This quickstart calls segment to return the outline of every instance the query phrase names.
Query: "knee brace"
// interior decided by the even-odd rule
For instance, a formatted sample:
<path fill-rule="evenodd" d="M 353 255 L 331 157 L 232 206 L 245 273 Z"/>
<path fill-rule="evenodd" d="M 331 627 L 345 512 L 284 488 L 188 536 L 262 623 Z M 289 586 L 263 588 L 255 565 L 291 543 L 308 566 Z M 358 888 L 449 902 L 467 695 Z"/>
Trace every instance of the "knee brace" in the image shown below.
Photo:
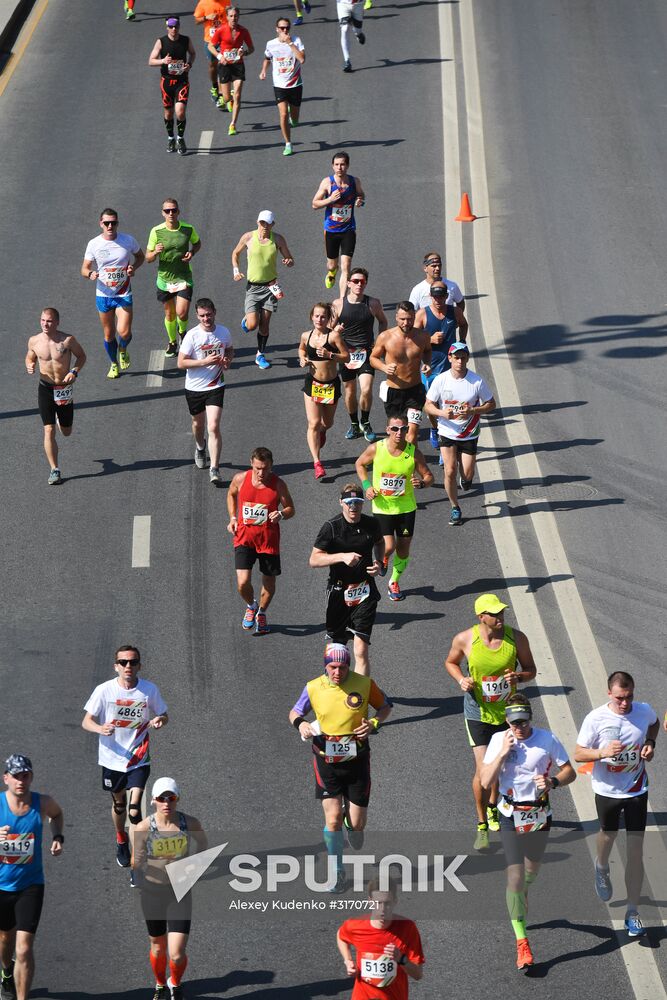
<path fill-rule="evenodd" d="M 129 822 L 133 825 L 140 823 L 142 819 L 141 808 L 141 801 L 136 803 L 130 803 L 128 810 L 128 814 Z"/>
<path fill-rule="evenodd" d="M 352 16 L 348 15 L 341 18 L 340 19 L 340 25 L 342 26 L 346 26 L 352 23 Z"/>

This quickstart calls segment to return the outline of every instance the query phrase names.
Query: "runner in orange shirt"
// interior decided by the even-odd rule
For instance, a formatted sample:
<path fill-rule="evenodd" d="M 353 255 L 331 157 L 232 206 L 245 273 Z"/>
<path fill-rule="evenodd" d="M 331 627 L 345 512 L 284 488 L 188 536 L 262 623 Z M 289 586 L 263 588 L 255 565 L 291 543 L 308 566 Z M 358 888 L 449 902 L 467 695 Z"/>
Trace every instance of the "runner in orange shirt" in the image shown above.
<path fill-rule="evenodd" d="M 204 33 L 204 42 L 208 64 L 210 84 L 210 94 L 212 102 L 217 105 L 219 95 L 218 88 L 218 66 L 217 59 L 209 51 L 208 44 L 216 31 L 225 23 L 225 16 L 230 0 L 199 0 L 194 11 L 194 17 L 196 22 L 203 25 Z"/>

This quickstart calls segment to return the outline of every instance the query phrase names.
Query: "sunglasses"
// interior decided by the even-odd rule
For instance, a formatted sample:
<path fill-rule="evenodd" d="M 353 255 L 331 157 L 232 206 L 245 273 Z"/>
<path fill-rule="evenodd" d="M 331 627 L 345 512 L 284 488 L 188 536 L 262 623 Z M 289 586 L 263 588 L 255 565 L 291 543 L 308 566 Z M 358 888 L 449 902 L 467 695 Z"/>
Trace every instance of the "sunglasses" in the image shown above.
<path fill-rule="evenodd" d="M 351 278 L 349 283 L 360 284 L 364 284 L 366 283 L 366 279 L 362 278 Z"/>
<path fill-rule="evenodd" d="M 277 25 L 278 29 L 283 30 L 289 30 L 291 26 L 292 25 L 288 24 L 286 25 Z"/>
<path fill-rule="evenodd" d="M 156 798 L 156 801 L 162 803 L 173 802 L 177 801 L 177 796 L 172 793 L 166 793 L 161 795 Z"/>
<path fill-rule="evenodd" d="M 398 433 L 406 433 L 408 428 L 405 426 L 392 425 L 387 428 L 389 432 Z"/>
<path fill-rule="evenodd" d="M 363 502 L 364 502 L 362 498 L 342 498 L 342 502 L 346 504 L 349 507 L 363 506 Z"/>
<path fill-rule="evenodd" d="M 117 226 L 118 224 L 118 220 L 108 220 L 102 219 L 101 222 L 104 226 Z"/>
<path fill-rule="evenodd" d="M 119 658 L 116 662 L 122 666 L 133 665 L 137 665 L 140 663 L 140 659 L 127 659 Z"/>
<path fill-rule="evenodd" d="M 179 208 L 167 208 L 162 210 L 164 214 L 176 214 L 179 212 Z"/>

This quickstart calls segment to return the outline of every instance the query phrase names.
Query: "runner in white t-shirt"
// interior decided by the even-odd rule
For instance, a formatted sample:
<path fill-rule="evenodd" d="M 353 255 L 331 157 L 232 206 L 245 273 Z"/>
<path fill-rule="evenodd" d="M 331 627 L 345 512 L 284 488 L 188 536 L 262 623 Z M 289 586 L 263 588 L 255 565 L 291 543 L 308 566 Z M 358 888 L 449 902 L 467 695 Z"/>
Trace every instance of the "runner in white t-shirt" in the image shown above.
<path fill-rule="evenodd" d="M 167 707 L 155 683 L 137 679 L 141 664 L 140 651 L 134 646 L 124 645 L 116 651 L 114 665 L 117 677 L 97 686 L 84 706 L 85 715 L 82 724 L 84 729 L 99 736 L 98 761 L 102 768 L 103 788 L 112 794 L 112 817 L 116 831 L 117 845 L 117 862 L 122 868 L 130 865 L 130 848 L 125 830 L 126 816 L 134 826 L 141 821 L 141 798 L 150 774 L 150 729 L 161 729 L 168 722 Z M 130 791 L 130 801 L 128 809 L 126 791 Z"/>
<path fill-rule="evenodd" d="M 442 281 L 448 289 L 447 305 L 457 305 L 463 312 L 465 308 L 465 300 L 458 284 L 451 279 L 442 277 L 442 259 L 439 252 L 429 251 L 424 255 L 423 264 L 423 269 L 426 275 L 425 279 L 413 287 L 408 297 L 417 310 L 430 305 L 430 286 L 435 281 Z"/>
<path fill-rule="evenodd" d="M 230 331 L 225 327 L 215 323 L 216 310 L 213 302 L 207 298 L 201 298 L 196 303 L 196 312 L 199 324 L 187 332 L 181 343 L 177 364 L 180 369 L 185 370 L 185 396 L 192 419 L 192 429 L 196 447 L 195 454 L 195 465 L 202 470 L 206 465 L 206 439 L 205 432 L 207 426 L 210 460 L 210 483 L 219 488 L 223 485 L 219 471 L 219 461 L 221 449 L 221 435 L 220 428 L 224 398 L 224 372 L 230 367 L 234 354 Z"/>
<path fill-rule="evenodd" d="M 594 762 L 591 777 L 600 829 L 597 839 L 597 856 L 595 864 L 595 887 L 597 895 L 604 901 L 610 900 L 613 892 L 609 871 L 609 857 L 619 829 L 620 817 L 623 813 L 627 839 L 626 881 L 627 903 L 625 926 L 630 937 L 642 936 L 645 932 L 637 910 L 644 875 L 643 856 L 643 840 L 647 819 L 648 778 L 645 764 L 653 759 L 660 723 L 656 713 L 648 703 L 634 702 L 634 680 L 628 672 L 616 671 L 608 677 L 608 702 L 589 713 L 584 719 L 577 740 L 574 760 L 585 763 Z"/>
<path fill-rule="evenodd" d="M 480 426 L 480 415 L 494 411 L 496 405 L 492 392 L 482 377 L 467 369 L 469 349 L 466 343 L 457 341 L 450 346 L 448 353 L 451 369 L 436 376 L 427 393 L 425 411 L 428 415 L 437 418 L 439 437 L 438 441 L 444 466 L 444 485 L 452 507 L 449 522 L 450 526 L 461 524 L 462 519 L 461 510 L 458 504 L 457 467 L 461 462 L 461 488 L 465 491 L 470 489 L 474 475 Z"/>
<path fill-rule="evenodd" d="M 517 968 L 522 969 L 535 964 L 526 933 L 527 893 L 538 873 L 546 847 L 551 821 L 550 791 L 573 782 L 577 778 L 563 745 L 550 731 L 531 727 L 532 711 L 529 700 L 523 694 L 513 694 L 506 707 L 505 717 L 510 729 L 492 735 L 485 753 L 480 776 L 482 787 L 489 790 L 498 782 L 500 831 L 507 867 L 506 901 L 517 944 Z"/>
<path fill-rule="evenodd" d="M 270 64 L 272 69 L 274 93 L 279 112 L 281 129 L 285 142 L 284 155 L 292 155 L 291 134 L 290 129 L 298 124 L 302 96 L 302 85 L 301 68 L 306 59 L 303 43 L 299 37 L 292 38 L 290 32 L 291 24 L 289 18 L 280 15 L 276 22 L 277 37 L 267 42 L 259 78 L 264 81 Z"/>
<path fill-rule="evenodd" d="M 111 363 L 107 378 L 118 378 L 121 370 L 127 370 L 130 366 L 130 359 L 127 347 L 132 337 L 132 322 L 133 302 L 131 288 L 131 278 L 144 261 L 144 253 L 136 239 L 131 235 L 117 232 L 118 214 L 114 209 L 106 208 L 100 213 L 101 235 L 89 241 L 85 251 L 81 272 L 83 278 L 96 281 L 96 302 L 104 337 L 104 346 Z"/>

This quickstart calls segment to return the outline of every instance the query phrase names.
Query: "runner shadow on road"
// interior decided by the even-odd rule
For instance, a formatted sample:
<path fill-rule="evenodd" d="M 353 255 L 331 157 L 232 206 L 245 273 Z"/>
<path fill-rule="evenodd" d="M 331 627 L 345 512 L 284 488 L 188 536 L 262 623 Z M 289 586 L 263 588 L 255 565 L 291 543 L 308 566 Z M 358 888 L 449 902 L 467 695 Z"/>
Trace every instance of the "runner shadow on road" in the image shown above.
<path fill-rule="evenodd" d="M 450 716 L 460 715 L 461 709 L 461 696 L 444 698 L 409 698 L 395 697 L 392 693 L 391 700 L 394 705 L 402 705 L 408 707 L 428 709 L 420 714 L 407 715 L 400 717 L 391 717 L 383 724 L 382 728 L 421 721 L 434 720 Z"/>
<path fill-rule="evenodd" d="M 586 957 L 601 957 L 618 950 L 618 941 L 616 933 L 612 928 L 591 924 L 578 924 L 565 919 L 545 922 L 541 924 L 529 924 L 532 931 L 541 929 L 575 931 L 593 936 L 599 939 L 597 944 L 566 952 L 546 961 L 539 961 L 525 973 L 526 978 L 534 979 L 545 978 L 551 969 L 567 962 L 577 961 Z M 632 946 L 637 946 L 637 942 L 632 941 Z"/>
<path fill-rule="evenodd" d="M 256 990 L 244 991 L 243 996 L 263 1000 L 316 1000 L 327 997 L 337 997 L 349 989 L 349 978 L 339 979 L 284 986 L 272 986 L 276 973 L 272 970 L 242 970 L 230 972 L 223 977 L 189 980 L 185 983 L 190 1000 L 209 1000 L 221 997 L 230 990 L 240 988 L 258 986 Z M 104 993 L 74 992 L 62 992 L 52 993 L 46 989 L 38 989 L 31 992 L 32 998 L 46 998 L 62 1000 L 102 1000 L 107 997 L 116 1000 L 145 1000 L 147 993 L 146 988 L 117 992 L 106 989 Z"/>

